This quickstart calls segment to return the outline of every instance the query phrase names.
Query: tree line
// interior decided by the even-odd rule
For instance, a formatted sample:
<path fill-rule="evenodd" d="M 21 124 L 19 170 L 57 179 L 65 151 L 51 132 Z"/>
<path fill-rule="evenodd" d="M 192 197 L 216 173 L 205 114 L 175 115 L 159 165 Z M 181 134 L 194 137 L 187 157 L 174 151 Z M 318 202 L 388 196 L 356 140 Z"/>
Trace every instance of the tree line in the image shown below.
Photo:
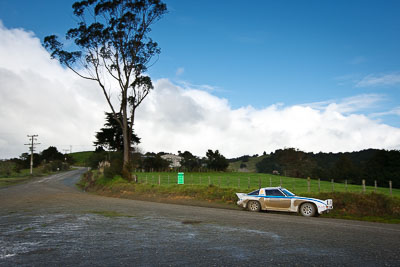
<path fill-rule="evenodd" d="M 56 149 L 58 148 L 51 146 L 39 153 L 33 153 L 33 168 L 40 168 L 40 172 L 45 172 L 61 170 L 67 170 L 72 163 L 73 165 L 73 158 L 66 154 L 63 154 Z M 30 158 L 31 158 L 29 153 L 22 153 L 19 158 L 14 158 L 0 161 L 0 176 L 9 176 L 13 173 L 20 173 L 21 170 L 30 168 Z"/>
<path fill-rule="evenodd" d="M 368 149 L 356 152 L 332 153 L 308 153 L 292 148 L 279 149 L 265 157 L 261 161 L 256 164 L 257 172 L 264 173 L 279 173 L 286 176 L 302 178 L 310 177 L 315 179 L 328 180 L 333 179 L 338 182 L 343 182 L 346 180 L 350 183 L 359 184 L 364 180 L 369 184 L 373 186 L 375 179 L 380 186 L 387 186 L 389 181 L 392 181 L 394 187 L 400 187 L 400 151 L 394 150 Z"/>
<path fill-rule="evenodd" d="M 225 171 L 229 165 L 228 160 L 217 150 L 214 151 L 210 149 L 206 152 L 206 157 L 199 157 L 192 154 L 191 152 L 187 151 L 182 152 L 178 150 L 179 162 L 179 166 L 172 166 L 172 162 L 168 158 L 162 157 L 170 153 L 160 152 L 156 153 L 152 152 L 142 153 L 134 151 L 130 157 L 129 169 L 133 171 L 159 172 L 162 171 L 182 171 L 191 172 L 214 171 Z M 122 174 L 122 168 L 123 164 L 121 151 L 105 151 L 102 147 L 98 147 L 89 159 L 89 164 L 91 168 L 96 169 L 105 164 L 101 162 L 108 162 L 105 170 L 105 175 L 109 178 Z"/>

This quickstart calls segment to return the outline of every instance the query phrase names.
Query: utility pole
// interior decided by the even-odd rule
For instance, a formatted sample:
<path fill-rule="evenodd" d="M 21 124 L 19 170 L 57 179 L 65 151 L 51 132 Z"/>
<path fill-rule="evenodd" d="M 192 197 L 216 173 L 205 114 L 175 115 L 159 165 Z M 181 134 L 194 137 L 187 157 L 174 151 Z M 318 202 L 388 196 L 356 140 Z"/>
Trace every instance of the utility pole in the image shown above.
<path fill-rule="evenodd" d="M 29 145 L 30 147 L 31 154 L 30 167 L 30 175 L 34 174 L 33 173 L 33 151 L 34 153 L 35 145 L 37 145 L 41 143 L 36 143 L 34 142 L 38 140 L 37 139 L 38 135 L 28 135 L 26 136 L 30 139 L 30 143 L 29 144 L 25 144 L 25 145 Z"/>
<path fill-rule="evenodd" d="M 67 161 L 67 153 L 71 150 L 67 149 L 63 149 L 64 153 L 64 160 Z"/>

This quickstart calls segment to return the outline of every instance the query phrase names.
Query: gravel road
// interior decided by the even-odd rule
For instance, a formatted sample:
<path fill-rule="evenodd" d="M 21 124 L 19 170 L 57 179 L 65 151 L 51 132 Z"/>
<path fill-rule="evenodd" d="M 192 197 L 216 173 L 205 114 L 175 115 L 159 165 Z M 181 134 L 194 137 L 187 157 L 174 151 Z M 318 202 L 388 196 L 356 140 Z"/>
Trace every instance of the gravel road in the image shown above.
<path fill-rule="evenodd" d="M 271 266 L 400 266 L 400 225 L 394 225 L 322 218 L 309 218 L 293 215 L 262 212 L 254 213 L 243 211 L 175 205 L 104 197 L 81 192 L 73 186 L 84 170 L 81 169 L 38 179 L 25 184 L 0 189 L 0 266 L 179 266 L 248 266 L 252 265 Z"/>

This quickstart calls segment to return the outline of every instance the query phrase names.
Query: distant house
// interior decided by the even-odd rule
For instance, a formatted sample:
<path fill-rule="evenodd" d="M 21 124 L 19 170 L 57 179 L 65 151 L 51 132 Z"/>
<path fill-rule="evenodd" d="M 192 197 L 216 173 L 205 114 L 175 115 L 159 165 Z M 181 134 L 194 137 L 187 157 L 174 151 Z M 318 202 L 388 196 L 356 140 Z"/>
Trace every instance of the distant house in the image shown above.
<path fill-rule="evenodd" d="M 181 167 L 181 163 L 182 157 L 172 154 L 164 154 L 166 155 L 162 155 L 161 158 L 170 162 L 169 168 L 177 168 Z"/>

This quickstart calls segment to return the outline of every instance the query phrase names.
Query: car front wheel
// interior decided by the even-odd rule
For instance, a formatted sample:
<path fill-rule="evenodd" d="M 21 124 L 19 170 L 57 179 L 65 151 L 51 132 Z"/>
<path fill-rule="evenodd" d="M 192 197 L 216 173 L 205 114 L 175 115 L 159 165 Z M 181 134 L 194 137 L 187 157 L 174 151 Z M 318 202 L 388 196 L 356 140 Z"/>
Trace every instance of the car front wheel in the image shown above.
<path fill-rule="evenodd" d="M 301 215 L 308 217 L 312 217 L 316 215 L 316 206 L 311 203 L 305 203 L 301 205 L 300 210 Z"/>
<path fill-rule="evenodd" d="M 260 211 L 261 207 L 259 202 L 257 201 L 249 201 L 247 205 L 248 210 L 253 212 L 257 212 Z"/>

